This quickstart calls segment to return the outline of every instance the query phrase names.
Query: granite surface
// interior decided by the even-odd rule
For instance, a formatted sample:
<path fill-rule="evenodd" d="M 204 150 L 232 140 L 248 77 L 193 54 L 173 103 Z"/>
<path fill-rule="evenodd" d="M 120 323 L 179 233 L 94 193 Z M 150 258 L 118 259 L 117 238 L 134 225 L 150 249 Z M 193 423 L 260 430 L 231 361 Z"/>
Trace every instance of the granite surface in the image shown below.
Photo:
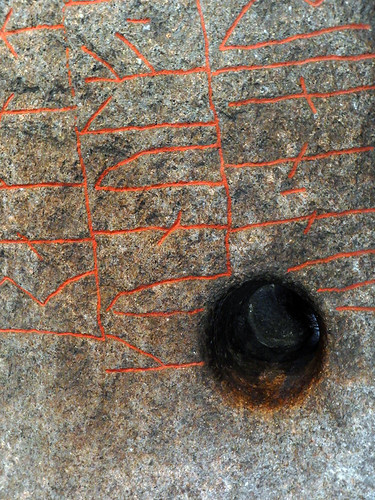
<path fill-rule="evenodd" d="M 375 497 L 374 412 L 374 260 L 375 30 L 375 2 L 365 0 L 126 0 L 0 0 L 0 423 L 0 499 L 130 498 L 139 499 L 371 499 Z M 327 358 L 322 379 L 298 405 L 267 411 L 231 404 L 202 359 L 201 344 L 212 304 L 234 283 L 267 272 L 304 287 L 322 312 L 327 329 Z"/>

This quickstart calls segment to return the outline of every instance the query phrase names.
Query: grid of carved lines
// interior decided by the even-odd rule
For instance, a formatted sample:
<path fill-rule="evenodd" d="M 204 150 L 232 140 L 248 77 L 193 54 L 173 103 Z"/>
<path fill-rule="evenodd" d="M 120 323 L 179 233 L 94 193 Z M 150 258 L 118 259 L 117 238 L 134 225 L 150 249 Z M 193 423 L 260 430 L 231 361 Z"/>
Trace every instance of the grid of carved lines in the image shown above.
<path fill-rule="evenodd" d="M 110 128 L 95 128 L 95 121 L 111 102 L 112 97 L 107 98 L 98 108 L 80 130 L 74 125 L 77 152 L 82 173 L 82 182 L 76 183 L 52 182 L 16 185 L 8 183 L 6 179 L 0 178 L 0 190 L 55 189 L 77 188 L 83 192 L 88 228 L 88 236 L 84 238 L 63 239 L 30 239 L 18 232 L 17 238 L 0 241 L 5 245 L 26 245 L 38 259 L 43 259 L 40 249 L 44 245 L 85 244 L 92 250 L 92 268 L 61 283 L 56 290 L 42 300 L 20 285 L 10 275 L 1 278 L 0 285 L 11 284 L 18 288 L 41 307 L 45 306 L 63 290 L 76 282 L 90 277 L 95 280 L 97 300 L 96 315 L 100 336 L 89 333 L 61 332 L 44 330 L 7 328 L 0 331 L 18 333 L 45 333 L 86 337 L 100 341 L 110 340 L 122 343 L 140 354 L 152 359 L 155 363 L 155 367 L 123 368 L 108 369 L 107 372 L 122 372 L 173 369 L 203 365 L 199 362 L 176 364 L 166 362 L 151 354 L 106 331 L 102 324 L 103 309 L 100 288 L 98 253 L 98 238 L 102 235 L 114 237 L 128 233 L 155 232 L 159 235 L 156 245 L 160 247 L 173 232 L 208 230 L 217 231 L 223 235 L 223 253 L 225 257 L 225 267 L 215 274 L 174 277 L 152 283 L 141 284 L 135 288 L 118 292 L 106 308 L 107 312 L 119 315 L 142 317 L 146 316 L 165 317 L 182 314 L 201 314 L 205 305 L 192 310 L 178 310 L 139 312 L 116 311 L 115 305 L 120 297 L 135 294 L 151 288 L 187 281 L 202 280 L 214 280 L 231 276 L 230 238 L 233 233 L 250 230 L 257 227 L 306 221 L 304 235 L 308 233 L 313 223 L 326 218 L 351 216 L 375 212 L 373 207 L 361 207 L 339 212 L 302 214 L 298 217 L 256 223 L 234 228 L 232 222 L 231 199 L 227 176 L 228 169 L 254 167 L 264 167 L 281 164 L 290 164 L 291 168 L 288 177 L 292 179 L 301 163 L 336 156 L 355 154 L 373 150 L 373 145 L 363 145 L 341 150 L 332 150 L 317 154 L 309 154 L 307 142 L 301 146 L 300 152 L 296 157 L 260 162 L 250 162 L 239 164 L 226 164 L 224 160 L 220 123 L 212 88 L 212 79 L 221 74 L 243 71 L 254 71 L 265 67 L 274 68 L 318 63 L 329 60 L 344 61 L 371 61 L 375 56 L 371 53 L 340 56 L 334 55 L 314 56 L 311 60 L 293 61 L 282 61 L 264 66 L 260 65 L 224 67 L 211 72 L 209 53 L 210 43 L 207 33 L 204 12 L 200 0 L 195 1 L 200 23 L 200 28 L 204 41 L 205 65 L 187 70 L 156 70 L 135 44 L 121 33 L 114 35 L 142 61 L 144 70 L 138 74 L 120 75 L 110 63 L 85 46 L 80 49 L 108 69 L 108 77 L 87 76 L 85 83 L 91 85 L 101 81 L 119 83 L 129 80 L 200 73 L 206 76 L 208 88 L 208 104 L 212 117 L 209 121 L 182 123 L 158 123 Z M 124 192 L 175 189 L 190 186 L 207 186 L 224 189 L 226 197 L 226 222 L 218 224 L 202 224 L 188 225 L 183 223 L 184 211 L 179 211 L 174 222 L 169 227 L 157 226 L 118 230 L 95 230 L 90 209 L 87 169 L 82 152 L 82 141 L 85 136 L 117 133 L 122 131 L 172 128 L 185 129 L 198 127 L 211 128 L 215 133 L 216 141 L 207 145 L 164 146 L 141 151 L 103 170 L 98 177 L 94 187 L 96 191 Z M 217 167 L 220 179 L 216 181 L 184 181 L 121 187 L 112 186 L 106 182 L 106 177 L 137 160 L 156 155 L 167 155 L 171 153 L 205 149 L 217 151 L 219 160 Z M 290 43 L 298 39 L 317 37 L 327 33 L 351 30 L 369 30 L 368 24 L 348 24 L 326 28 L 309 33 L 302 33 L 280 40 L 261 41 L 252 45 L 231 45 L 230 39 L 237 26 L 257 0 L 252 0 L 244 5 L 229 27 L 219 49 L 223 51 L 238 50 L 251 50 L 262 47 Z M 316 103 L 321 99 L 329 99 L 338 95 L 375 91 L 375 85 L 369 84 L 330 92 L 312 93 L 308 91 L 308 84 L 301 76 L 299 93 L 263 98 L 249 98 L 229 103 L 230 107 L 267 104 L 294 99 L 304 99 L 313 114 L 317 113 Z M 110 3 L 112 0 L 70 0 L 62 7 L 62 24 L 51 26 L 43 25 L 13 30 L 6 29 L 13 11 L 6 14 L 3 26 L 0 31 L 0 38 L 13 56 L 18 57 L 11 39 L 21 33 L 49 30 L 65 30 L 64 20 L 66 8 L 90 5 L 94 9 L 97 4 Z M 10 115 L 41 114 L 75 112 L 76 106 L 62 108 L 12 109 L 11 105 L 14 95 L 10 94 L 2 105 L 0 112 L 0 121 Z M 307 267 L 341 259 L 354 258 L 375 253 L 375 249 L 367 248 L 325 256 L 319 259 L 310 260 L 289 268 L 287 272 L 294 272 Z M 339 293 L 375 283 L 372 278 L 346 287 L 320 288 L 319 292 Z M 70 53 L 67 47 L 65 64 L 72 97 L 76 96 L 69 64 Z M 373 312 L 375 308 L 365 305 L 348 305 L 336 308 L 342 310 Z M 282 196 L 297 195 L 306 195 L 306 189 L 300 186 L 282 192 Z M 153 21 L 149 18 L 139 19 L 135 17 L 126 20 L 130 23 L 146 25 Z M 302 0 L 315 9 L 323 5 L 324 0 Z"/>

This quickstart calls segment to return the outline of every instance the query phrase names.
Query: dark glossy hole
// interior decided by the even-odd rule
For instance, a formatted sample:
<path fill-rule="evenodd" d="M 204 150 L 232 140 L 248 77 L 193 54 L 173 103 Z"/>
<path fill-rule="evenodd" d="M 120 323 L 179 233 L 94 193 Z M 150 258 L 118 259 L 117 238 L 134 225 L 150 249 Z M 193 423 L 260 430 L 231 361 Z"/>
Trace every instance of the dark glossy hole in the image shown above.
<path fill-rule="evenodd" d="M 227 389 L 252 404 L 273 407 L 295 401 L 319 376 L 322 368 L 325 340 L 323 323 L 316 309 L 303 291 L 282 283 L 278 279 L 256 280 L 244 283 L 228 292 L 216 305 L 208 330 L 206 352 L 209 364 Z"/>

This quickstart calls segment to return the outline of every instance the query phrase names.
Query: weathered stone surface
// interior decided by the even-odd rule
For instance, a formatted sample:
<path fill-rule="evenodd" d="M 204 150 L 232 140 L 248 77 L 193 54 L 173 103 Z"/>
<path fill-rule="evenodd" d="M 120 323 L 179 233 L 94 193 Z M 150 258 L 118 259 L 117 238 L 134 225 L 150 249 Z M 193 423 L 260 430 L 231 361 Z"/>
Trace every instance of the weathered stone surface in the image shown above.
<path fill-rule="evenodd" d="M 255 0 L 157 0 L 68 0 L 0 0 L 0 93 L 0 377 L 2 402 L 0 441 L 1 459 L 0 498 L 295 498 L 374 498 L 374 468 L 374 202 L 375 82 L 374 75 L 374 4 L 365 0 Z M 202 360 L 201 341 L 211 306 L 230 285 L 269 271 L 306 288 L 321 310 L 328 330 L 328 358 L 321 381 L 298 406 L 270 412 L 231 406 Z"/>

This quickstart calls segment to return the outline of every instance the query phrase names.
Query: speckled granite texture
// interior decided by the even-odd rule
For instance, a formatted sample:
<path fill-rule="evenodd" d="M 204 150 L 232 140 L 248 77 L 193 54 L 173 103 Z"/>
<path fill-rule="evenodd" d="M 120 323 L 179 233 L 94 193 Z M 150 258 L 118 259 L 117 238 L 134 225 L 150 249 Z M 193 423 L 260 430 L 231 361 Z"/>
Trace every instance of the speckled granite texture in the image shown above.
<path fill-rule="evenodd" d="M 374 43 L 375 3 L 367 0 L 93 0 L 0 0 L 0 390 L 0 499 L 8 499 L 322 499 L 371 499 L 375 497 L 374 414 L 374 242 L 375 48 Z M 328 357 L 321 383 L 297 407 L 268 412 L 229 405 L 202 360 L 200 345 L 209 310 L 216 299 L 234 283 L 267 271 L 305 287 L 321 309 L 328 329 Z"/>

